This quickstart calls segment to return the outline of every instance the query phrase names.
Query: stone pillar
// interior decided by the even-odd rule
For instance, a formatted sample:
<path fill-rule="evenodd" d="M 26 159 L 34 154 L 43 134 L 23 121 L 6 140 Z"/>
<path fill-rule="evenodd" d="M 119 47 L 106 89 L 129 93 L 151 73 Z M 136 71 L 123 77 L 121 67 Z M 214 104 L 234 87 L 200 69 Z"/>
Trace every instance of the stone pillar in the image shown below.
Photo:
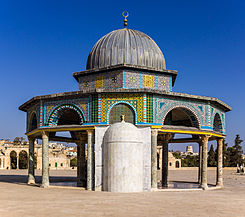
<path fill-rule="evenodd" d="M 29 157 L 28 174 L 28 184 L 35 184 L 35 160 L 34 149 L 34 145 L 35 139 L 31 137 L 28 137 L 29 143 Z"/>
<path fill-rule="evenodd" d="M 92 190 L 93 184 L 93 176 L 94 170 L 93 165 L 94 167 L 93 160 L 93 155 L 94 157 L 93 150 L 94 134 L 93 130 L 87 130 L 87 139 L 88 137 L 87 146 L 87 190 Z"/>
<path fill-rule="evenodd" d="M 87 169 L 86 166 L 85 151 L 85 143 L 81 143 L 81 151 L 80 149 L 81 157 L 81 165 L 80 163 L 81 170 L 80 174 L 82 175 L 80 175 L 81 179 L 81 185 L 84 187 L 86 187 L 86 173 Z"/>
<path fill-rule="evenodd" d="M 156 130 L 151 130 L 151 188 L 153 189 L 157 189 L 157 141 L 158 131 Z"/>
<path fill-rule="evenodd" d="M 216 186 L 223 187 L 223 143 L 224 139 L 223 138 L 219 138 L 218 140 L 217 138 L 217 179 Z"/>
<path fill-rule="evenodd" d="M 49 145 L 48 143 L 49 139 L 48 132 L 42 131 L 42 183 L 41 187 L 43 187 L 44 188 L 49 186 Z"/>
<path fill-rule="evenodd" d="M 207 163 L 207 154 L 208 142 L 209 136 L 205 135 L 203 135 L 202 137 L 201 135 L 202 149 L 202 163 L 201 168 L 202 166 L 201 171 L 201 182 L 200 186 L 203 190 L 207 190 L 208 189 L 207 180 L 207 168 L 208 170 Z"/>
<path fill-rule="evenodd" d="M 79 143 L 81 142 L 77 143 L 77 186 L 80 187 L 82 186 L 81 179 L 81 143 Z"/>
<path fill-rule="evenodd" d="M 17 151 L 16 155 L 17 153 L 16 159 L 17 157 L 16 161 L 17 159 L 16 165 L 16 169 L 19 169 L 19 153 Z"/>
<path fill-rule="evenodd" d="M 163 138 L 162 145 L 162 186 L 163 188 L 167 188 L 168 186 L 168 145 L 169 141 L 172 137 L 172 134 L 171 134 L 167 133 L 169 134 L 165 134 L 161 137 Z"/>
<path fill-rule="evenodd" d="M 202 172 L 201 174 L 202 168 L 202 143 L 200 140 L 199 145 L 199 163 L 198 178 L 198 183 L 201 184 L 201 176 Z"/>

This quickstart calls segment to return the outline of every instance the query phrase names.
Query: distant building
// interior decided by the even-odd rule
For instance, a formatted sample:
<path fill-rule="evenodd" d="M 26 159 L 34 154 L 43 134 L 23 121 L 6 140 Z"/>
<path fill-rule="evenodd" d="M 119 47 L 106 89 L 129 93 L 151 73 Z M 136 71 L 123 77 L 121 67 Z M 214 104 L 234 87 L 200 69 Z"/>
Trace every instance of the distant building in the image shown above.
<path fill-rule="evenodd" d="M 21 145 L 15 145 L 13 142 L 1 140 L 0 143 L 0 169 L 27 169 L 28 167 L 29 144 Z M 49 147 L 49 168 L 52 169 L 66 169 L 70 168 L 70 158 L 67 154 L 66 147 L 62 144 L 51 143 Z M 36 169 L 42 169 L 42 147 L 41 145 L 36 143 L 34 151 L 35 155 L 35 165 Z"/>
<path fill-rule="evenodd" d="M 181 168 L 181 159 L 178 159 L 174 157 L 172 152 L 168 152 L 168 168 L 172 169 L 175 168 Z M 160 170 L 162 169 L 162 151 L 161 147 L 158 147 L 157 150 L 157 169 Z"/>
<path fill-rule="evenodd" d="M 181 152 L 181 154 L 180 154 L 182 158 L 185 158 L 187 156 L 196 156 L 200 154 L 198 153 L 193 152 L 193 147 L 189 145 L 186 147 L 186 152 Z"/>

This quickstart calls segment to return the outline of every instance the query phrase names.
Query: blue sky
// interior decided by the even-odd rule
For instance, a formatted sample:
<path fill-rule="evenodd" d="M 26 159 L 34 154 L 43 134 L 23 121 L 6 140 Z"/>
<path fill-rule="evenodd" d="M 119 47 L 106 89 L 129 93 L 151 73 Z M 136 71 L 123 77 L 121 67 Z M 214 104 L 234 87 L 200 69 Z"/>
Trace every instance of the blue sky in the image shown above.
<path fill-rule="evenodd" d="M 78 84 L 72 76 L 72 72 L 85 69 L 87 56 L 97 40 L 108 32 L 123 27 L 123 20 L 121 13 L 125 10 L 129 11 L 128 27 L 144 32 L 153 38 L 164 53 L 168 69 L 178 70 L 178 75 L 173 91 L 216 97 L 233 107 L 233 112 L 227 113 L 227 140 L 231 146 L 236 134 L 240 134 L 245 141 L 245 102 L 244 98 L 245 90 L 245 12 L 245 1 L 238 0 L 228 1 L 209 0 L 201 1 L 183 1 L 179 0 L 143 1 L 60 1 L 33 1 L 1 0 L 0 5 L 0 82 L 1 86 L 0 103 L 0 138 L 7 138 L 12 139 L 17 136 L 23 136 L 25 131 L 25 113 L 18 111 L 18 106 L 34 96 L 69 91 L 78 90 Z"/>

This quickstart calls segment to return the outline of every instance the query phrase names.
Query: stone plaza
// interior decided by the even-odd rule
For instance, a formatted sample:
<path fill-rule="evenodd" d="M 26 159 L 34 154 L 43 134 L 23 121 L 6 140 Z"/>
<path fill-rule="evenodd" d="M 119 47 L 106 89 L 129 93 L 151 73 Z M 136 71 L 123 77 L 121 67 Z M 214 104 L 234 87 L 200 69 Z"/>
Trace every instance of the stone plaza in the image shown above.
<path fill-rule="evenodd" d="M 95 192 L 87 191 L 80 188 L 53 186 L 53 183 L 61 181 L 64 177 L 68 180 L 72 178 L 76 179 L 76 171 L 71 171 L 51 170 L 50 175 L 50 179 L 51 187 L 46 189 L 26 185 L 28 170 L 10 170 L 0 171 L 0 190 L 1 194 L 0 201 L 0 216 L 16 217 L 23 216 L 27 217 L 32 216 L 45 217 L 50 216 L 54 217 L 77 216 L 85 216 L 89 215 L 96 216 L 147 216 L 186 217 L 193 216 L 208 217 L 206 216 L 223 217 L 243 217 L 245 212 L 245 176 L 241 175 L 236 175 L 236 168 L 229 170 L 224 169 L 224 182 L 225 188 L 221 190 L 196 191 L 195 188 L 193 191 L 159 192 L 125 193 Z M 194 168 L 187 170 L 169 170 L 169 181 L 176 181 L 197 182 L 198 168 Z M 214 185 L 216 184 L 216 170 L 208 168 L 208 182 Z M 41 184 L 41 171 L 36 171 L 36 179 L 37 183 Z"/>

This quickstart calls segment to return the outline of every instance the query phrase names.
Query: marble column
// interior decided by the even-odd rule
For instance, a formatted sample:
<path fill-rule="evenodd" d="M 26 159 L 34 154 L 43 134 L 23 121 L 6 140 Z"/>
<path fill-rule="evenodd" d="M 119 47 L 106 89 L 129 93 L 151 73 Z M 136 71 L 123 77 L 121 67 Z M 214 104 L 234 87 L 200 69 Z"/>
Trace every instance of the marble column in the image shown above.
<path fill-rule="evenodd" d="M 94 167 L 93 160 L 93 155 L 94 157 L 93 150 L 94 134 L 93 130 L 87 130 L 87 139 L 88 137 L 87 146 L 87 190 L 92 190 L 93 186 L 93 172 L 94 170 L 93 165 Z"/>
<path fill-rule="evenodd" d="M 35 138 L 29 137 L 28 136 L 29 144 L 29 157 L 28 174 L 28 184 L 35 184 L 35 161 L 34 150 L 34 146 Z"/>
<path fill-rule="evenodd" d="M 77 143 L 77 186 L 80 187 L 82 186 L 81 179 L 81 143 L 79 143 L 81 142 Z"/>
<path fill-rule="evenodd" d="M 168 186 L 168 145 L 169 141 L 172 137 L 172 134 L 171 134 L 167 133 L 169 134 L 165 134 L 161 137 L 163 138 L 162 145 L 162 186 L 163 188 L 167 188 Z"/>
<path fill-rule="evenodd" d="M 42 183 L 41 187 L 43 187 L 44 188 L 49 186 L 49 143 L 49 139 L 48 132 L 42 131 Z"/>
<path fill-rule="evenodd" d="M 153 189 L 157 189 L 157 141 L 158 131 L 154 129 L 155 130 L 151 130 L 151 188 Z"/>
<path fill-rule="evenodd" d="M 224 139 L 223 138 L 219 138 L 218 140 L 217 138 L 217 179 L 216 186 L 223 187 L 223 143 Z"/>
<path fill-rule="evenodd" d="M 202 143 L 200 140 L 199 145 L 199 163 L 198 178 L 198 182 L 200 185 L 201 181 L 201 176 L 202 172 L 201 174 L 202 168 Z"/>
<path fill-rule="evenodd" d="M 80 175 L 81 173 L 80 177 L 81 175 L 81 185 L 84 187 L 86 187 L 86 172 L 87 170 L 86 165 L 85 150 L 85 143 L 81 143 L 81 148 L 80 152 L 81 156 L 81 162 L 80 166 L 81 170 Z"/>
<path fill-rule="evenodd" d="M 202 163 L 201 168 L 202 166 L 201 171 L 201 182 L 200 186 L 203 190 L 207 190 L 208 189 L 207 180 L 207 174 L 208 170 L 207 163 L 207 154 L 208 144 L 209 136 L 205 135 L 203 135 L 202 137 L 201 135 L 202 149 Z"/>
<path fill-rule="evenodd" d="M 16 160 L 17 160 L 16 165 L 16 169 L 19 169 L 19 153 L 17 151 L 16 155 L 17 153 Z"/>

